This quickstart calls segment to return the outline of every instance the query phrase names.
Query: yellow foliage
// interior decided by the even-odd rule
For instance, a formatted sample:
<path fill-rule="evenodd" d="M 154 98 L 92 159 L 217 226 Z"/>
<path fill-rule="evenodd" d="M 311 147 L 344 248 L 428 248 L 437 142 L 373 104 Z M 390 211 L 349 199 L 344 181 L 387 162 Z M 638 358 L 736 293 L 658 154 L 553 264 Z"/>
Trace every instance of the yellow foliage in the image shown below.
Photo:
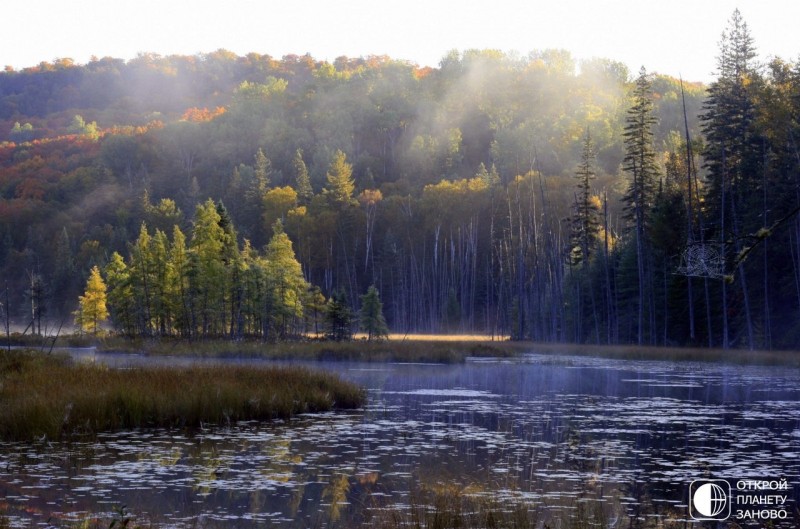
<path fill-rule="evenodd" d="M 76 324 L 85 332 L 91 332 L 96 335 L 100 329 L 100 325 L 107 319 L 109 315 L 106 304 L 106 286 L 102 278 L 98 267 L 94 266 L 91 270 L 84 295 L 79 297 L 79 310 L 74 313 Z"/>

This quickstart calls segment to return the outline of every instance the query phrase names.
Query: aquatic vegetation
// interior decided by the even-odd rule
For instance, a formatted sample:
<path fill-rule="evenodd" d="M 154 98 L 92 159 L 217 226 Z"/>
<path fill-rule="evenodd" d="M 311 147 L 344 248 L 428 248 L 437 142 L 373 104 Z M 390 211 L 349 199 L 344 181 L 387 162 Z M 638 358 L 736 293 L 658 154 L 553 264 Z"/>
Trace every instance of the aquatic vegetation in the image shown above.
<path fill-rule="evenodd" d="M 72 363 L 67 358 L 28 351 L 13 351 L 0 353 L 0 440 L 26 440 L 44 437 L 51 440 L 74 434 L 93 434 L 104 431 L 142 427 L 199 427 L 205 424 L 229 424 L 242 420 L 263 420 L 284 419 L 299 413 L 324 411 L 336 408 L 357 408 L 365 403 L 365 395 L 356 385 L 341 381 L 337 376 L 295 367 L 251 366 L 199 366 L 175 368 L 152 368 L 112 369 L 99 365 Z"/>
<path fill-rule="evenodd" d="M 461 523 L 462 527 L 523 527 L 536 517 L 539 529 L 597 529 L 605 516 L 609 528 L 677 529 L 686 525 L 686 486 L 701 472 L 720 476 L 797 475 L 796 442 L 799 437 L 798 370 L 774 368 L 531 355 L 516 360 L 471 360 L 462 365 L 348 363 L 328 362 L 317 364 L 369 389 L 369 403 L 358 412 L 309 414 L 278 424 L 247 421 L 216 428 L 121 430 L 63 442 L 8 442 L 0 453 L 0 496 L 8 503 L 11 522 L 45 523 L 51 515 L 77 517 L 93 511 L 108 521 L 108 505 L 129 505 L 138 525 L 180 529 L 226 527 L 427 527 Z M 184 359 L 136 357 L 135 361 L 177 362 Z M 268 362 L 235 359 L 225 363 L 256 365 Z M 446 497 L 461 497 L 462 505 L 449 507 Z M 784 529 L 796 528 L 795 519 L 774 527 Z"/>
<path fill-rule="evenodd" d="M 469 356 L 510 356 L 518 353 L 501 349 L 488 349 L 480 342 L 463 341 L 397 340 L 373 341 L 359 340 L 337 342 L 322 340 L 293 341 L 266 343 L 259 340 L 242 341 L 220 340 L 189 341 L 177 339 L 132 340 L 115 338 L 99 342 L 99 348 L 104 351 L 145 353 L 151 355 L 177 355 L 182 356 L 259 358 L 285 360 L 326 360 L 387 362 L 463 363 Z"/>
<path fill-rule="evenodd" d="M 558 358 L 564 356 L 593 357 L 626 360 L 647 360 L 676 362 L 689 361 L 743 365 L 769 365 L 800 366 L 800 353 L 793 351 L 763 351 L 708 349 L 702 348 L 557 344 L 487 339 L 473 336 L 457 337 L 415 335 L 407 339 L 394 334 L 389 340 L 379 342 L 356 339 L 352 341 L 336 342 L 312 339 L 301 341 L 266 343 L 256 340 L 245 341 L 217 340 L 191 341 L 167 338 L 146 340 L 142 339 L 107 338 L 96 343 L 102 351 L 142 353 L 153 355 L 175 355 L 209 357 L 234 357 L 291 360 L 328 360 L 386 362 L 462 363 L 468 358 L 514 358 L 534 353 L 548 355 Z"/>

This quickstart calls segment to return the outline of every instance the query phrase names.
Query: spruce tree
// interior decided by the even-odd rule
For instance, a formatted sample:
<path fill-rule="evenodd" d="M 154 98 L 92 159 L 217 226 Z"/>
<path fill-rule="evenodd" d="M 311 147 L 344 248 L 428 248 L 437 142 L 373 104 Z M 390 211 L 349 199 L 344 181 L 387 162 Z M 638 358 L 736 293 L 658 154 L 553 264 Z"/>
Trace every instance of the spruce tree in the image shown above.
<path fill-rule="evenodd" d="M 355 187 L 354 181 L 352 175 L 352 165 L 346 162 L 346 156 L 341 150 L 337 150 L 330 164 L 327 174 L 327 184 L 326 191 L 329 195 L 334 203 L 339 206 L 346 206 L 353 203 L 352 197 Z"/>
<path fill-rule="evenodd" d="M 313 191 L 308 170 L 303 158 L 303 153 L 302 149 L 297 149 L 293 162 L 293 167 L 295 175 L 295 189 L 299 198 L 301 203 L 308 204 L 313 196 Z"/>
<path fill-rule="evenodd" d="M 704 154 L 706 168 L 708 172 L 708 190 L 705 202 L 708 206 L 709 220 L 719 227 L 714 237 L 719 241 L 732 240 L 733 244 L 727 245 L 724 250 L 732 261 L 741 250 L 741 237 L 762 227 L 759 213 L 762 209 L 759 199 L 763 196 L 764 152 L 766 141 L 757 120 L 757 87 L 762 83 L 754 62 L 756 51 L 748 28 L 737 8 L 722 36 L 718 61 L 718 78 L 708 89 L 709 96 L 705 104 L 705 113 L 701 116 L 706 142 Z M 736 318 L 744 317 L 749 347 L 754 348 L 754 333 L 747 276 L 742 262 L 736 268 L 739 284 L 731 288 L 741 289 L 738 295 L 743 300 L 743 310 L 731 311 L 728 302 L 728 284 L 722 284 L 723 349 L 729 347 L 729 313 Z"/>
<path fill-rule="evenodd" d="M 382 339 L 388 337 L 388 329 L 382 309 L 383 307 L 378 290 L 373 284 L 368 289 L 367 293 L 361 297 L 360 322 L 362 330 L 367 333 L 367 337 L 370 342 L 373 339 Z"/>
<path fill-rule="evenodd" d="M 643 66 L 633 88 L 632 105 L 627 113 L 624 134 L 625 155 L 622 167 L 630 177 L 628 188 L 623 198 L 625 205 L 625 216 L 628 221 L 635 240 L 638 290 L 637 344 L 642 345 L 644 337 L 644 321 L 645 303 L 652 301 L 649 289 L 651 282 L 648 277 L 649 271 L 647 266 L 649 213 L 655 195 L 655 186 L 659 173 L 653 141 L 652 127 L 657 123 L 653 113 L 652 82 Z M 650 307 L 652 314 L 652 303 Z"/>
<path fill-rule="evenodd" d="M 575 200 L 575 212 L 572 218 L 572 244 L 571 259 L 574 264 L 582 263 L 587 264 L 595 247 L 599 230 L 599 201 L 594 199 L 591 188 L 592 182 L 596 177 L 594 169 L 595 152 L 590 133 L 587 129 L 584 139 L 581 161 L 575 175 L 577 188 Z"/>
<path fill-rule="evenodd" d="M 295 256 L 291 241 L 283 229 L 282 223 L 278 220 L 273 227 L 274 234 L 267 247 L 266 254 L 266 274 L 269 287 L 269 303 L 271 308 L 269 317 L 280 338 L 284 337 L 290 329 L 292 323 L 303 316 L 303 298 L 309 284 L 304 279 L 301 266 Z"/>
<path fill-rule="evenodd" d="M 327 305 L 326 310 L 327 338 L 337 341 L 343 341 L 352 339 L 352 313 L 343 290 L 337 289 L 332 295 Z"/>

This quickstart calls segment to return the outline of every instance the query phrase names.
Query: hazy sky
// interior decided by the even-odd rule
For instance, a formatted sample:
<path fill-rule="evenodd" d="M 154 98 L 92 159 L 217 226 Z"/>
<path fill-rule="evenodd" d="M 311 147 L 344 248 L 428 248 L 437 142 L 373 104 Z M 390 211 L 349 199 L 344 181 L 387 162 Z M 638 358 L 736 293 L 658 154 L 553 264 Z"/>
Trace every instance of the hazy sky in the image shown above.
<path fill-rule="evenodd" d="M 507 0 L 477 1 L 423 0 L 228 0 L 213 2 L 202 0 L 28 0 L 3 3 L 0 33 L 0 64 L 20 68 L 66 56 L 84 64 L 92 55 L 131 59 L 141 52 L 167 54 L 195 54 L 224 48 L 241 55 L 253 51 L 278 58 L 294 52 L 332 61 L 341 54 L 353 57 L 383 54 L 434 67 L 450 49 L 491 48 L 525 54 L 535 49 L 560 48 L 570 50 L 575 58 L 604 57 L 622 61 L 635 73 L 643 64 L 648 70 L 704 81 L 712 79 L 720 35 L 736 6 L 746 19 L 762 58 L 776 55 L 792 61 L 800 58 L 800 36 L 795 28 L 800 17 L 799 0 Z"/>

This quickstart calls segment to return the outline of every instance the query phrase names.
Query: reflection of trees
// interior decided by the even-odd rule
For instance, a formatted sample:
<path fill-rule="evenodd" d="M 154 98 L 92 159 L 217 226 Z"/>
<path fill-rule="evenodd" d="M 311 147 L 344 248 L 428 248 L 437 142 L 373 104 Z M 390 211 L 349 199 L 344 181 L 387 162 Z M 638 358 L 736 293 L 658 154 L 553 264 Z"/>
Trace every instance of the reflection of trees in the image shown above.
<path fill-rule="evenodd" d="M 293 488 L 288 506 L 289 516 L 296 517 L 305 494 L 305 485 L 300 484 L 305 481 L 305 473 L 299 476 L 296 466 L 303 462 L 303 456 L 293 451 L 290 439 L 273 439 L 270 443 L 263 446 L 262 452 L 266 459 L 259 472 L 265 479 L 281 483 L 288 483 L 294 478 L 298 485 Z M 259 498 L 251 497 L 251 508 L 256 509 Z"/>
<path fill-rule="evenodd" d="M 207 459 L 203 458 L 199 458 L 198 462 L 194 467 L 192 471 L 192 476 L 194 480 L 194 484 L 193 489 L 202 494 L 208 494 L 211 490 L 211 483 L 217 480 L 221 470 L 226 470 L 222 468 L 223 464 L 223 460 L 215 455 Z"/>
<path fill-rule="evenodd" d="M 263 447 L 263 452 L 267 460 L 259 471 L 266 479 L 282 483 L 287 483 L 292 479 L 295 469 L 295 465 L 302 463 L 302 455 L 291 453 L 291 441 L 288 439 L 276 439 Z"/>
<path fill-rule="evenodd" d="M 323 491 L 322 498 L 330 502 L 329 515 L 330 522 L 335 522 L 340 519 L 342 506 L 346 504 L 347 495 L 350 490 L 350 484 L 348 476 L 344 474 L 337 474 L 332 477 L 330 481 Z"/>

